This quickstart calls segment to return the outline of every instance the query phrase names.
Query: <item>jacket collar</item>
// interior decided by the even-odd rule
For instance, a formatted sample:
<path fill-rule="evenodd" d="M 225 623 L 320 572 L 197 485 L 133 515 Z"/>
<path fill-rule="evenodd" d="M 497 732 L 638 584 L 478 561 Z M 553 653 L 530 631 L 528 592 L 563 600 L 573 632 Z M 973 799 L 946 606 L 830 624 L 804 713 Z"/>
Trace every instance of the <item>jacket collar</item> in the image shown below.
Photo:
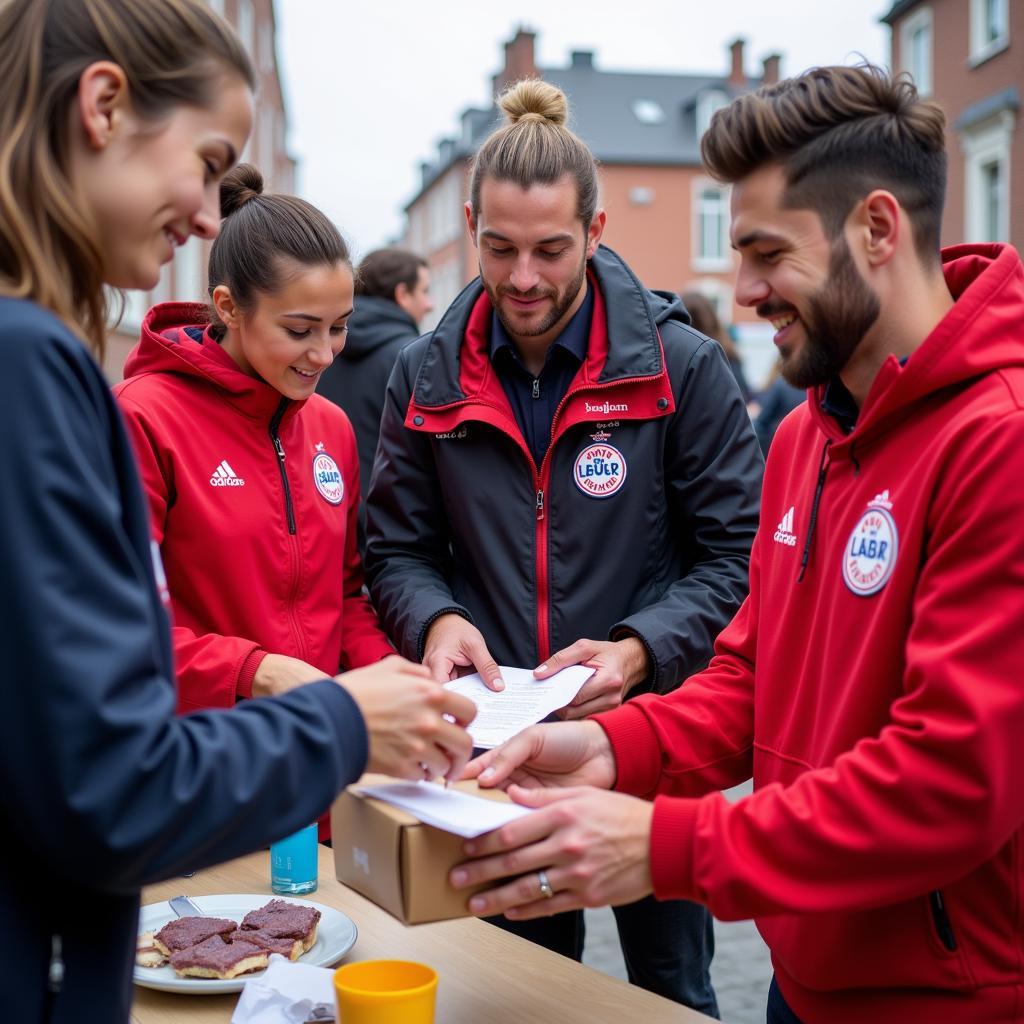
<path fill-rule="evenodd" d="M 598 301 L 605 311 L 605 317 L 594 316 L 585 366 L 589 383 L 605 384 L 624 379 L 655 377 L 664 372 L 664 362 L 657 322 L 670 316 L 689 322 L 678 299 L 668 300 L 643 288 L 619 255 L 601 245 L 588 265 L 595 292 L 595 314 Z M 432 334 L 414 386 L 414 403 L 422 407 L 443 407 L 475 397 L 484 381 L 483 369 L 466 349 L 482 336 L 486 343 L 486 332 L 478 329 L 480 319 L 486 325 L 492 307 L 478 277 L 459 294 L 442 318 Z M 596 337 L 593 325 L 600 320 L 600 337 Z M 470 356 L 470 367 L 461 365 Z"/>

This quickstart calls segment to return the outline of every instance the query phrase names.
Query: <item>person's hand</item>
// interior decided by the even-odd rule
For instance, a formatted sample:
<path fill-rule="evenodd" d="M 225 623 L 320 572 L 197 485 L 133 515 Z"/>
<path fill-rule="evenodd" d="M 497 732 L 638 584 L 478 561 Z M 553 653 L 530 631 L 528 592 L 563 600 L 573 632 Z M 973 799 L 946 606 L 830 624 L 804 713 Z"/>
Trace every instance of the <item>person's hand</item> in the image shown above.
<path fill-rule="evenodd" d="M 502 885 L 472 895 L 467 906 L 476 917 L 504 913 L 510 919 L 521 920 L 542 917 L 573 909 L 630 903 L 652 893 L 649 859 L 653 804 L 641 799 L 586 787 L 543 791 L 513 787 L 508 791 L 517 802 L 539 810 L 464 844 L 465 853 L 474 858 L 454 867 L 449 876 L 452 886 L 459 889 L 503 879 Z M 544 895 L 539 872 L 543 871 L 553 896 Z"/>
<path fill-rule="evenodd" d="M 618 708 L 631 689 L 643 681 L 649 674 L 650 664 L 647 650 L 639 639 L 631 636 L 618 641 L 602 641 L 581 639 L 550 656 L 545 663 L 534 670 L 535 678 L 544 679 L 569 666 L 579 664 L 596 669 L 570 704 L 558 711 L 559 718 L 577 719 Z"/>
<path fill-rule="evenodd" d="M 429 627 L 425 641 L 423 663 L 429 668 L 434 679 L 441 683 L 456 679 L 460 667 L 472 666 L 481 676 L 488 688 L 499 692 L 505 688 L 497 664 L 491 655 L 479 630 L 461 615 L 449 613 L 439 616 Z"/>
<path fill-rule="evenodd" d="M 368 770 L 408 779 L 459 778 L 472 751 L 472 740 L 464 728 L 475 717 L 476 707 L 468 698 L 448 691 L 432 679 L 427 668 L 392 655 L 370 666 L 339 675 L 336 679 L 353 697 L 365 721 L 369 742 Z"/>
<path fill-rule="evenodd" d="M 252 697 L 263 697 L 281 694 L 298 686 L 328 677 L 330 675 L 299 659 L 283 655 L 268 653 L 261 661 L 253 677 L 252 686 Z"/>
<path fill-rule="evenodd" d="M 605 789 L 614 787 L 617 769 L 610 741 L 602 728 L 596 722 L 567 722 L 530 726 L 498 747 L 484 753 L 468 764 L 463 778 L 476 778 L 483 788 L 506 788 L 513 783 L 526 789 L 580 786 L 584 785 Z"/>

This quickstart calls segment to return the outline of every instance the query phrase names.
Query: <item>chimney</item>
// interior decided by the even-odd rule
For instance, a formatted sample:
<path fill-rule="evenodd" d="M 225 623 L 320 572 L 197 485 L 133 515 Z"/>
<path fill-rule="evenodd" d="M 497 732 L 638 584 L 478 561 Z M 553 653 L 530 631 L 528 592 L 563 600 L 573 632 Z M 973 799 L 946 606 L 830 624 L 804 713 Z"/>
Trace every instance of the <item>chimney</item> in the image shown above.
<path fill-rule="evenodd" d="M 534 49 L 535 33 L 520 28 L 513 39 L 504 45 L 505 55 L 504 68 L 492 79 L 494 95 L 498 96 L 505 89 L 524 78 L 536 78 L 541 77 L 535 64 Z"/>
<path fill-rule="evenodd" d="M 762 66 L 763 70 L 762 75 L 762 85 L 772 85 L 777 83 L 780 78 L 780 69 L 781 55 L 777 54 L 771 54 L 763 59 Z"/>
<path fill-rule="evenodd" d="M 741 88 L 746 86 L 746 76 L 744 70 L 744 42 L 743 38 L 738 38 L 730 44 L 731 62 L 731 69 L 728 80 L 729 84 Z"/>

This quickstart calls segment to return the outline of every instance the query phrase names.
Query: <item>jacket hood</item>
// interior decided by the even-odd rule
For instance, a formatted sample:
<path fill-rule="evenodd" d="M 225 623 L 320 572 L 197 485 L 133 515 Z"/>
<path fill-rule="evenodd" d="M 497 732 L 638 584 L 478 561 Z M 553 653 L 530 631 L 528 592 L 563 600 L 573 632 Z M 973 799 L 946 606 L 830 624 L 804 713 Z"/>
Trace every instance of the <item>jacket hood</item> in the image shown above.
<path fill-rule="evenodd" d="M 1024 365 L 1024 336 L 1019 313 L 1024 304 L 1024 267 L 1014 247 L 996 244 L 964 245 L 950 247 L 942 251 L 943 273 L 955 304 L 902 367 L 893 354 L 884 362 L 871 387 L 853 432 L 847 436 L 821 407 L 825 386 L 813 389 L 808 408 L 820 428 L 832 442 L 833 458 L 851 446 L 862 444 L 897 424 L 912 406 L 927 399 L 944 388 L 962 384 L 1006 367 Z"/>
<path fill-rule="evenodd" d="M 420 332 L 416 323 L 397 303 L 377 296 L 364 296 L 356 295 L 355 308 L 349 320 L 349 331 L 340 358 L 351 360 L 362 358 L 396 341 L 410 341 L 419 336 Z"/>
<path fill-rule="evenodd" d="M 200 303 L 161 303 L 149 310 L 143 322 L 139 344 L 129 353 L 124 368 L 125 379 L 151 373 L 164 373 L 201 379 L 221 391 L 229 401 L 247 415 L 258 418 L 271 418 L 284 401 L 289 403 L 285 414 L 289 419 L 306 402 L 289 400 L 263 381 L 246 375 L 211 335 L 206 307 Z"/>
<path fill-rule="evenodd" d="M 664 372 L 664 360 L 658 329 L 670 319 L 688 326 L 690 319 L 679 297 L 666 292 L 653 292 L 644 287 L 623 260 L 612 250 L 601 244 L 588 264 L 588 275 L 600 290 L 607 319 L 608 352 L 597 382 L 606 383 L 625 378 L 656 377 Z M 445 313 L 432 334 L 414 388 L 416 403 L 428 406 L 446 405 L 466 398 L 458 386 L 461 349 L 468 322 L 484 290 L 479 276 L 462 290 Z"/>

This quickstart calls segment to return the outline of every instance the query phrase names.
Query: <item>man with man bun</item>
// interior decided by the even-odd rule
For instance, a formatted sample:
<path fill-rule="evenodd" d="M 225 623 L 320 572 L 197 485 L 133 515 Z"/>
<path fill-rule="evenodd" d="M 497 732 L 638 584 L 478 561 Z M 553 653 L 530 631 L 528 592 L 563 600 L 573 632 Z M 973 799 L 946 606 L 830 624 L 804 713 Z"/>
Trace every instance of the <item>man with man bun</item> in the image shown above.
<path fill-rule="evenodd" d="M 593 721 L 534 726 L 470 766 L 485 785 L 520 784 L 513 797 L 540 810 L 466 847 L 473 860 L 452 870 L 456 887 L 517 876 L 469 901 L 475 914 L 511 913 L 517 918 L 643 897 L 698 899 L 724 920 L 754 917 L 771 951 L 776 976 L 768 996 L 768 1024 L 967 1024 L 1020 1021 L 1024 1005 L 1023 796 L 1019 769 L 1024 720 L 1024 535 L 1021 528 L 1024 462 L 1024 266 L 1011 245 L 961 245 L 938 250 L 946 175 L 944 116 L 908 82 L 871 67 L 825 67 L 741 97 L 715 114 L 703 141 L 704 162 L 717 179 L 733 184 L 731 238 L 741 257 L 736 297 L 774 325 L 785 377 L 810 395 L 779 427 L 769 457 L 747 601 L 718 639 L 712 664 L 670 694 L 643 696 Z M 730 805 L 718 792 L 753 775 L 754 794 Z M 542 872 L 555 896 L 537 899 L 537 872 Z"/>
<path fill-rule="evenodd" d="M 577 662 L 597 670 L 561 716 L 573 720 L 614 708 L 640 692 L 666 693 L 708 662 L 714 638 L 746 594 L 749 549 L 757 521 L 762 460 L 738 390 L 719 347 L 688 327 L 688 317 L 677 297 L 647 291 L 617 254 L 600 245 L 607 216 L 598 206 L 596 162 L 584 143 L 565 127 L 569 108 L 564 93 L 548 83 L 528 79 L 498 100 L 508 122 L 487 139 L 476 156 L 466 211 L 469 232 L 478 251 L 480 276 L 454 301 L 433 332 L 402 351 L 389 384 L 368 508 L 367 574 L 371 592 L 391 637 L 408 656 L 423 660 L 441 682 L 475 668 L 493 690 L 503 689 L 498 666 L 535 666 L 540 679 Z M 692 902 L 657 903 L 650 897 L 615 908 L 629 979 L 668 998 L 718 1014 L 708 970 L 713 944 L 710 919 Z M 502 921 L 502 925 L 579 960 L 583 943 L 582 913 L 575 912 L 532 923 Z M 536 893 L 554 896 L 542 875 L 530 879 Z"/>

